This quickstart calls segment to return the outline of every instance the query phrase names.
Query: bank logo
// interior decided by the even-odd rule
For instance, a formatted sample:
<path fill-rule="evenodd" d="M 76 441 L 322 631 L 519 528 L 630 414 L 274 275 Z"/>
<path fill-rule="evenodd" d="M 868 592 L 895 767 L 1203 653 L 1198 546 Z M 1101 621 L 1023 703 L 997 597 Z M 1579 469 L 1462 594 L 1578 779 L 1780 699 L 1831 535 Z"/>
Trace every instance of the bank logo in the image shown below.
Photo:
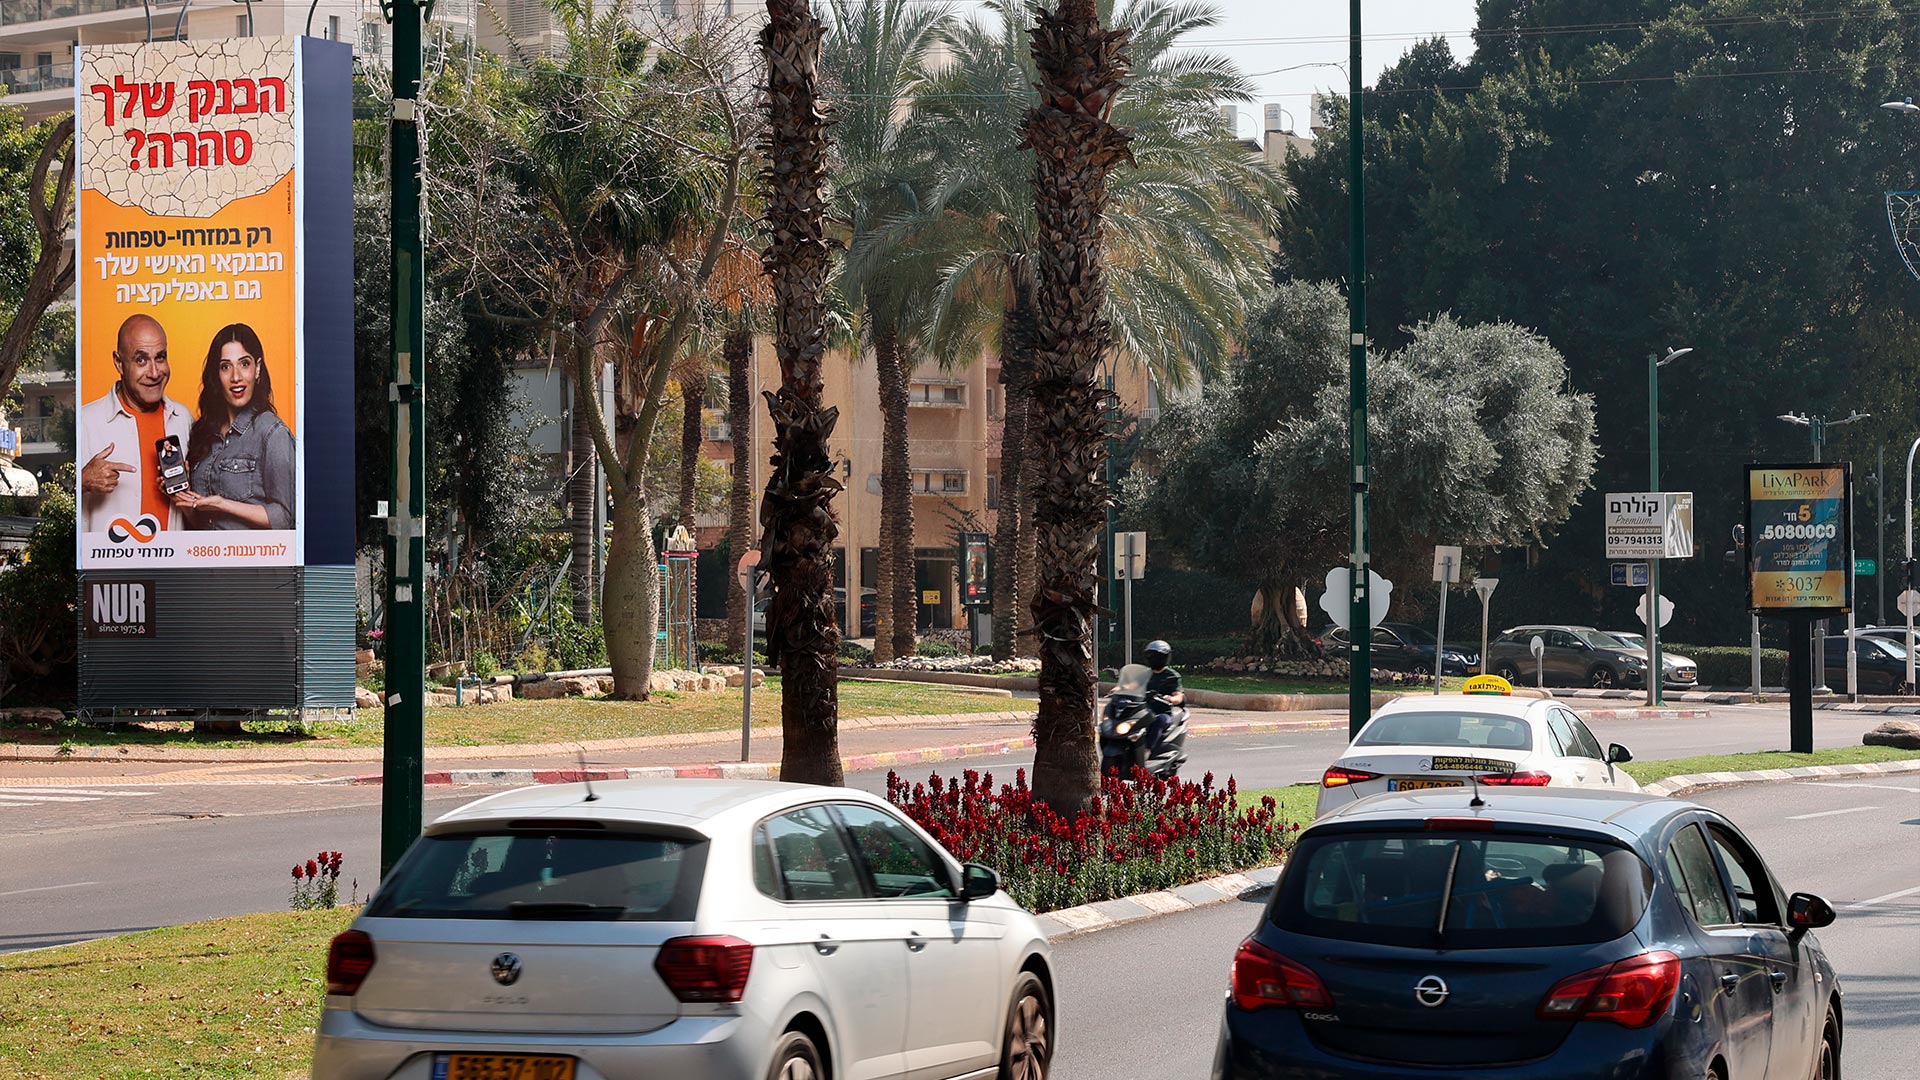
<path fill-rule="evenodd" d="M 124 518 L 117 518 L 108 526 L 107 533 L 109 540 L 115 544 L 125 544 L 129 539 L 144 545 L 154 540 L 160 530 L 159 521 L 151 514 L 143 514 L 131 524 Z"/>

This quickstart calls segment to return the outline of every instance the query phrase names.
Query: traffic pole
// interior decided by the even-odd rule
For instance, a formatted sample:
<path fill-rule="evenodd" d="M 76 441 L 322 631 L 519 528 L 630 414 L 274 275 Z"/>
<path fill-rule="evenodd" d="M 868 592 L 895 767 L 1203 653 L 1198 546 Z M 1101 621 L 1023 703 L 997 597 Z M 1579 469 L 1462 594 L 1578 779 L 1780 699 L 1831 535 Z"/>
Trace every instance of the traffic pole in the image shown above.
<path fill-rule="evenodd" d="M 1356 737 L 1370 716 L 1370 563 L 1368 547 L 1368 451 L 1366 362 L 1364 188 L 1363 184 L 1362 23 L 1361 0 L 1351 0 L 1350 30 L 1349 171 L 1350 226 L 1350 437 L 1351 479 L 1349 637 L 1350 641 L 1349 734 Z"/>
<path fill-rule="evenodd" d="M 1443 561 L 1443 578 L 1441 582 L 1435 654 L 1433 668 L 1434 692 L 1437 696 L 1441 691 L 1441 683 L 1444 671 L 1445 637 L 1447 596 L 1449 583 L 1453 569 L 1451 557 L 1446 557 Z"/>
<path fill-rule="evenodd" d="M 425 697 L 424 584 L 425 445 L 424 418 L 424 250 L 421 221 L 421 169 L 417 101 L 423 64 L 422 24 L 428 0 L 396 0 L 387 11 L 393 27 L 393 95 L 390 129 L 392 363 L 388 398 L 391 441 L 387 563 L 384 738 L 380 864 L 383 878 L 420 833 L 423 809 L 423 713 Z"/>

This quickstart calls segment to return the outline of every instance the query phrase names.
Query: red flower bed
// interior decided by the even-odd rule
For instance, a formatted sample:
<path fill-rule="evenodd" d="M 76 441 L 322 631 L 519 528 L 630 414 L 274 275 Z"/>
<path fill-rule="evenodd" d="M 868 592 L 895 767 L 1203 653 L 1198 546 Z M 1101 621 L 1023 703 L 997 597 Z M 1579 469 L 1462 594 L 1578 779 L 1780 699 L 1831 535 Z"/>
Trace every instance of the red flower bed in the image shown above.
<path fill-rule="evenodd" d="M 934 774 L 927 784 L 908 784 L 890 772 L 887 798 L 962 860 L 996 868 L 1007 891 L 1029 910 L 1041 912 L 1174 887 L 1213 876 L 1280 862 L 1299 825 L 1279 821 L 1273 799 L 1264 796 L 1260 806 L 1239 807 L 1233 779 L 1216 789 L 1210 772 L 1199 783 L 1153 779 L 1138 771 L 1131 782 L 1109 775 L 1087 809 L 1070 819 L 1034 799 L 1023 768 L 1011 784 L 994 785 L 992 775 L 969 770 L 951 783 Z"/>

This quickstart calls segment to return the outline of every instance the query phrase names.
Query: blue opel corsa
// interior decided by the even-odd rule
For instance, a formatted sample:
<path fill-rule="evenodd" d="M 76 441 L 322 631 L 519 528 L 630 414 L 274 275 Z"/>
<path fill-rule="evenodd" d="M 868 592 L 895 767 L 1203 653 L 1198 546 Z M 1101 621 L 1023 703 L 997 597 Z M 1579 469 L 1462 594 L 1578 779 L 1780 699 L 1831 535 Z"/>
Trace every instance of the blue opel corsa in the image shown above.
<path fill-rule="evenodd" d="M 1843 990 L 1812 929 L 1832 924 L 1835 911 L 1822 897 L 1807 893 L 1784 894 L 1753 847 L 1730 821 L 1710 809 L 1680 800 L 1595 790 L 1524 794 L 1456 789 L 1412 795 L 1383 794 L 1348 805 L 1304 830 L 1257 929 L 1236 951 L 1213 1075 L 1219 1080 L 1426 1080 L 1466 1076 L 1512 1080 L 1832 1080 L 1840 1076 Z"/>

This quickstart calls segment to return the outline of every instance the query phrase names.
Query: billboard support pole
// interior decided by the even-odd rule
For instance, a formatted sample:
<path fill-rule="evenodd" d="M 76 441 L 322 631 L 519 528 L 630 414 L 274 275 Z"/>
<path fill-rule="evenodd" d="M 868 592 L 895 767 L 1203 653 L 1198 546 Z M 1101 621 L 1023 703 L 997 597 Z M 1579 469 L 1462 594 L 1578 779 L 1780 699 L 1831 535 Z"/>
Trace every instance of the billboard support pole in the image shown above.
<path fill-rule="evenodd" d="M 1350 466 L 1349 661 L 1349 733 L 1355 737 L 1371 716 L 1369 497 L 1369 442 L 1367 414 L 1367 349 L 1365 301 L 1364 138 L 1363 125 L 1362 0 L 1350 0 L 1350 45 L 1349 148 L 1350 258 L 1349 281 L 1350 346 L 1349 363 Z"/>
<path fill-rule="evenodd" d="M 1788 682 L 1790 721 L 1790 751 L 1794 753 L 1812 753 L 1814 748 L 1812 704 L 1814 648 L 1814 619 L 1811 615 L 1796 612 L 1789 616 L 1789 659 Z"/>
<path fill-rule="evenodd" d="M 390 135 L 393 381 L 389 385 L 391 514 L 388 522 L 385 717 L 380 861 L 383 878 L 421 831 L 423 807 L 423 712 L 425 699 L 424 560 L 424 265 L 421 220 L 421 170 L 417 104 L 423 60 L 422 41 L 423 6 L 432 0 L 398 0 L 389 8 L 393 32 L 393 96 Z"/>

